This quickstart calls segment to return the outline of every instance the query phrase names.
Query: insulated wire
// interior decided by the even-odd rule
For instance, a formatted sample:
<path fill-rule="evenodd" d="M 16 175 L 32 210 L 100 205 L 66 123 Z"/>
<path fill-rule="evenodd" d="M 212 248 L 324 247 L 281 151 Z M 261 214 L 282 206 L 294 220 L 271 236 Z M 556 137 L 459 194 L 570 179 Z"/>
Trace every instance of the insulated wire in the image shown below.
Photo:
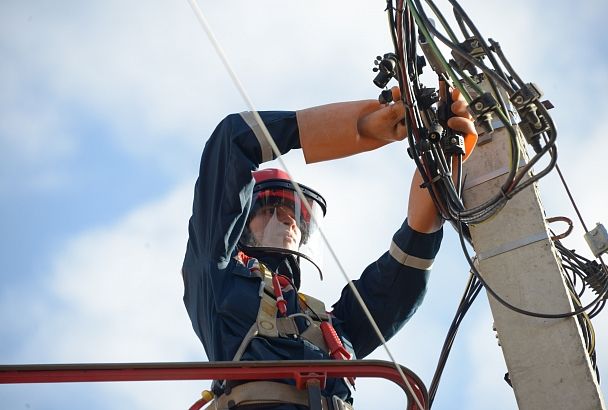
<path fill-rule="evenodd" d="M 279 163 L 285 170 L 294 186 L 298 195 L 309 212 L 313 221 L 317 225 L 323 241 L 346 281 L 377 335 L 384 349 L 400 375 L 406 386 L 412 398 L 420 410 L 424 409 L 414 389 L 388 347 L 384 337 L 372 315 L 355 286 L 346 273 L 341 263 L 320 226 L 317 222 L 310 205 L 306 199 L 299 185 L 291 178 L 291 174 L 282 158 L 282 155 L 275 142 L 261 118 L 228 60 L 202 11 L 195 0 L 188 0 L 199 22 L 205 31 L 208 37 L 228 72 L 235 85 L 252 113 L 257 123 L 260 127 L 267 141 L 271 147 Z"/>
<path fill-rule="evenodd" d="M 557 151 L 555 147 L 555 128 L 550 117 L 540 103 L 535 103 L 543 115 L 550 124 L 550 141 L 545 136 L 545 146 L 512 180 L 506 191 L 502 190 L 505 197 L 490 205 L 491 209 L 501 208 L 508 199 L 545 175 L 555 166 L 584 229 L 589 232 L 574 201 L 562 174 L 557 164 Z M 466 36 L 467 30 L 463 20 L 463 17 L 481 42 L 483 48 L 500 76 L 505 78 L 494 78 L 498 75 L 488 76 L 497 81 L 509 91 L 514 92 L 515 83 L 521 87 L 525 86 L 504 55 L 498 43 L 490 39 L 490 47 L 485 43 L 469 18 L 456 1 L 450 1 L 454 6 L 455 15 L 461 29 Z M 583 317 L 578 320 L 586 323 L 590 326 L 582 326 L 588 329 L 588 339 L 591 356 L 594 346 L 594 333 L 589 318 L 598 313 L 606 303 L 605 297 L 608 292 L 608 285 L 604 286 L 597 299 L 585 307 L 577 300 L 574 312 L 562 314 L 545 314 L 526 311 L 516 308 L 501 298 L 490 288 L 486 284 L 473 266 L 472 271 L 496 299 L 507 307 L 520 313 L 540 317 L 566 317 L 576 315 L 578 311 Z M 451 45 L 440 36 L 435 27 L 431 25 L 425 15 L 419 0 L 415 0 L 420 9 L 418 14 L 412 6 L 412 11 L 421 31 L 425 35 L 435 55 L 437 49 L 425 28 L 437 35 L 447 45 L 460 55 L 462 51 L 455 45 Z M 548 152 L 551 156 L 550 164 L 537 174 L 520 184 L 519 183 L 541 156 Z M 450 28 L 446 27 L 445 20 L 431 0 L 426 0 L 427 4 L 432 8 L 453 42 L 457 42 Z M 490 52 L 491 50 L 495 52 L 508 72 L 513 74 L 513 78 L 508 78 L 504 73 L 495 58 Z M 501 100 L 500 104 L 506 111 L 506 106 L 496 88 L 495 84 L 491 84 L 497 97 Z M 470 60 L 467 55 L 463 57 L 480 68 L 485 72 L 485 65 Z M 504 124 L 508 126 L 505 115 L 502 110 L 496 110 Z M 458 220 L 466 220 L 472 218 L 462 218 L 468 211 L 471 216 L 471 210 L 466 210 L 462 213 L 458 213 Z M 459 71 L 460 76 L 466 81 L 471 83 L 470 78 Z M 482 214 L 487 214 L 491 212 L 478 209 L 477 218 Z M 435 390 L 431 389 L 430 404 L 432 405 Z M 599 257 L 602 267 L 606 273 L 606 266 L 603 259 Z M 440 56 L 436 56 L 445 68 L 444 60 Z M 515 173 L 517 166 L 512 169 L 512 177 Z M 591 313 L 584 312 L 592 307 Z M 509 80 L 513 87 L 505 82 Z M 420 24 L 419 19 L 422 19 L 424 24 Z M 584 280 L 581 294 L 584 290 Z M 577 294 L 572 294 L 574 300 Z M 484 205 L 491 204 L 491 200 Z M 466 250 L 463 243 L 463 247 L 466 255 Z M 461 238 L 462 242 L 462 231 L 460 231 Z M 573 275 L 574 281 L 577 275 Z M 411 5 L 411 1 L 407 2 Z M 457 70 L 457 67 L 452 67 Z"/>
<path fill-rule="evenodd" d="M 387 0 L 387 10 L 386 8 L 387 13 L 390 31 L 392 43 L 395 50 L 397 50 L 398 46 L 397 45 L 397 39 L 394 28 L 394 14 L 392 4 L 392 0 Z"/>
<path fill-rule="evenodd" d="M 468 30 L 460 14 L 457 12 L 455 8 L 453 8 L 453 13 L 457 23 L 464 37 L 467 38 L 471 37 L 471 35 Z"/>
<path fill-rule="evenodd" d="M 489 39 L 490 44 L 493 50 L 498 56 L 501 62 L 505 67 L 509 74 L 517 84 L 520 87 L 524 87 L 525 83 L 513 68 L 511 64 L 508 60 L 503 52 L 501 47 L 499 43 L 491 39 Z"/>
<path fill-rule="evenodd" d="M 519 162 L 520 153 L 515 131 L 504 111 L 500 109 L 493 110 L 499 117 L 509 132 L 511 144 L 511 162 L 512 166 L 509 175 L 502 188 L 500 193 L 485 203 L 473 208 L 464 210 L 459 213 L 458 218 L 468 223 L 477 222 L 493 215 L 498 209 L 504 205 L 506 195 L 510 194 L 509 189 L 517 171 L 517 165 Z M 471 97 L 458 79 L 451 66 L 446 62 L 429 32 L 431 32 L 452 49 L 456 50 L 458 47 L 442 36 L 430 22 L 424 13 L 419 0 L 407 0 L 409 7 L 418 25 L 420 30 L 423 34 L 437 59 L 449 75 L 454 84 L 461 92 L 467 102 L 471 102 Z M 506 109 L 502 98 L 496 89 L 495 83 L 491 85 L 495 90 L 496 96 L 501 102 L 501 106 Z M 492 72 L 496 81 L 503 83 L 506 80 Z M 416 1 L 421 11 L 417 11 L 412 2 Z M 474 59 L 476 65 L 483 69 L 484 66 Z M 509 84 L 505 84 L 505 89 L 513 90 Z M 441 207 L 438 202 L 434 202 Z"/>
<path fill-rule="evenodd" d="M 481 284 L 471 272 L 464 292 L 446 336 L 429 390 L 429 406 L 432 407 L 436 393 L 438 389 L 440 380 L 452 347 L 456 337 L 458 329 L 468 310 L 472 305 L 482 288 Z"/>
<path fill-rule="evenodd" d="M 432 382 L 429 388 L 429 405 L 432 407 L 438 388 L 440 380 L 459 327 L 466 314 L 481 290 L 482 284 L 471 270 L 469 279 L 466 288 L 451 325 L 450 326 L 443 345 Z M 595 332 L 592 323 L 590 319 L 602 309 L 606 303 L 606 300 L 601 300 L 589 313 L 583 312 L 577 317 L 585 339 L 587 350 L 592 362 L 597 377 L 599 382 L 599 372 L 595 357 Z M 573 283 L 567 275 L 565 278 L 570 287 L 569 291 L 572 299 L 577 308 L 582 307 L 580 297 L 584 291 L 584 277 L 580 276 L 583 282 L 583 288 L 580 294 L 576 294 Z M 557 241 L 555 243 L 559 251 L 569 253 L 570 252 Z M 566 256 L 572 258 L 572 264 L 580 265 L 576 254 Z M 576 276 L 580 274 L 575 267 L 571 267 L 573 274 L 572 279 L 576 280 Z"/>
<path fill-rule="evenodd" d="M 426 2 L 432 10 L 435 15 L 436 15 L 442 26 L 446 31 L 448 35 L 453 42 L 457 42 L 457 37 L 456 35 L 453 31 L 445 18 L 437 6 L 434 2 L 430 0 L 426 0 Z"/>
<path fill-rule="evenodd" d="M 556 158 L 557 154 L 554 146 L 556 134 L 554 125 L 544 106 L 540 103 L 536 103 L 537 108 L 550 125 L 549 129 L 553 130 L 551 137 L 546 143 L 542 150 L 529 161 L 519 172 L 515 177 L 517 166 L 515 159 L 519 156 L 519 146 L 517 143 L 514 129 L 511 125 L 505 112 L 505 105 L 493 82 L 492 83 L 496 96 L 500 99 L 503 110 L 499 109 L 495 110 L 503 124 L 507 127 L 512 140 L 511 150 L 516 153 L 515 158 L 512 154 L 512 166 L 511 171 L 507 180 L 503 185 L 502 191 L 503 195 L 500 194 L 494 198 L 475 208 L 463 210 L 460 214 L 460 218 L 466 222 L 476 222 L 494 214 L 497 206 L 520 191 L 541 178 L 549 172 L 556 163 Z M 524 177 L 531 168 L 548 150 L 552 158 L 548 166 L 542 171 L 518 186 L 519 181 Z M 428 28 L 438 38 L 452 49 L 458 51 L 456 45 L 450 44 L 432 25 Z M 498 46 L 498 53 L 501 60 L 511 71 L 513 70 L 496 42 L 492 41 L 492 45 Z M 454 66 L 454 68 L 470 86 L 474 82 L 460 70 Z M 425 22 L 429 22 L 421 9 L 421 17 Z M 489 210 L 483 211 L 488 206 L 494 209 L 490 213 Z M 479 87 L 474 87 L 480 95 Z M 420 0 L 415 0 L 418 4 Z M 499 77 L 499 81 L 504 81 Z"/>
<path fill-rule="evenodd" d="M 420 141 L 418 134 L 418 128 L 423 126 L 419 110 L 413 109 L 413 103 L 410 97 L 410 82 L 414 82 L 415 88 L 421 88 L 417 81 L 419 75 L 416 69 L 416 64 L 411 64 L 411 58 L 405 58 L 415 54 L 415 38 L 414 31 L 411 27 L 413 24 L 412 18 L 416 19 L 415 12 L 411 6 L 406 7 L 408 27 L 404 27 L 398 39 L 406 38 L 408 46 L 405 51 L 403 47 L 398 47 L 396 50 L 402 63 L 400 65 L 405 69 L 411 65 L 414 72 L 406 77 L 410 80 L 406 89 L 407 101 L 405 101 L 408 108 L 408 115 L 414 115 L 418 120 L 413 130 L 416 135 L 417 139 L 412 138 L 412 130 L 408 134 L 408 143 L 415 153 L 416 142 Z M 437 196 L 441 192 L 435 192 L 433 185 L 432 178 L 430 178 L 429 159 L 422 160 L 416 155 L 411 155 L 423 178 L 424 185 L 428 187 L 428 191 L 439 212 L 444 219 L 449 219 L 449 210 L 445 208 L 443 202 L 439 200 Z M 397 2 L 397 10 L 400 11 L 397 27 L 397 32 L 405 19 L 402 15 L 404 10 L 403 5 L 403 0 Z M 449 65 L 443 59 L 442 63 L 449 71 Z M 429 37 L 429 43 L 432 48 L 434 44 L 432 38 Z M 439 59 L 443 58 L 441 54 L 436 49 Z M 425 28 L 419 26 L 419 29 L 424 32 Z M 419 25 L 419 19 L 415 20 Z M 427 37 L 429 32 L 426 32 Z M 465 90 L 465 96 L 467 95 Z"/>
<path fill-rule="evenodd" d="M 529 311 L 515 306 L 504 299 L 499 295 L 496 292 L 483 278 L 478 270 L 474 265 L 474 263 L 467 251 L 461 224 L 458 224 L 459 230 L 459 235 L 462 249 L 466 259 L 470 266 L 473 273 L 486 289 L 489 294 L 493 296 L 496 300 L 509 309 L 518 313 L 534 317 L 543 318 L 564 318 L 578 315 L 588 310 L 598 303 L 608 295 L 608 281 L 596 299 L 595 299 L 586 306 L 575 309 L 571 312 L 561 313 L 542 313 Z"/>
<path fill-rule="evenodd" d="M 547 142 L 541 153 L 533 158 L 519 173 L 512 181 L 504 194 L 511 196 L 518 192 L 536 180 L 548 173 L 556 162 L 556 154 L 554 146 L 555 134 L 553 131 L 551 140 Z M 439 33 L 434 26 L 430 25 L 428 19 L 424 13 L 419 0 L 415 0 L 419 8 L 418 13 L 413 6 L 411 0 L 408 0 L 418 24 L 426 27 L 420 27 L 428 42 L 431 47 L 433 52 L 437 54 L 438 49 L 434 43 L 432 38 L 428 33 L 429 30 L 447 45 L 454 50 L 459 51 L 455 45 L 450 43 L 443 37 Z M 467 21 L 468 25 L 473 31 L 492 63 L 498 71 L 501 78 L 501 83 L 505 82 L 505 76 L 497 62 L 491 54 L 489 48 L 466 14 L 458 4 L 454 1 L 450 1 L 454 6 L 457 15 Z M 518 183 L 536 161 L 547 151 L 550 151 L 552 158 L 550 165 L 542 172 L 524 183 L 517 186 Z M 508 70 L 510 65 L 504 56 L 497 43 L 491 41 L 492 45 L 497 47 L 497 53 L 502 62 L 506 64 Z M 503 110 L 496 110 L 504 125 L 510 125 L 507 117 Z M 461 217 L 466 215 L 470 216 L 473 212 L 480 211 L 480 208 L 472 210 L 465 210 L 459 214 L 459 218 L 466 219 Z M 431 0 L 426 0 L 437 16 L 442 20 L 442 16 L 438 13 Z M 501 202 L 498 197 L 492 208 L 496 208 Z M 445 67 L 444 60 L 439 55 L 435 55 Z M 511 176 L 515 174 L 516 167 L 512 167 Z M 538 107 L 544 115 L 545 113 L 544 107 Z M 503 84 L 507 90 L 512 90 L 507 84 Z M 545 115 L 546 119 L 551 122 L 550 116 Z M 448 35 L 454 40 L 451 30 Z M 518 83 L 523 83 L 517 76 Z M 421 24 L 420 20 L 427 24 Z M 464 77 L 467 81 L 469 77 Z M 491 201 L 483 205 L 492 203 Z M 553 125 L 550 129 L 554 129 Z"/>
<path fill-rule="evenodd" d="M 433 39 L 428 30 L 427 25 L 423 24 L 422 19 L 415 7 L 412 0 L 407 0 L 410 9 L 419 29 L 420 29 L 428 43 L 431 47 L 443 68 L 448 74 L 454 85 L 461 93 L 467 102 L 470 103 L 471 97 L 460 81 L 458 79 L 451 66 L 446 62 Z"/>
<path fill-rule="evenodd" d="M 420 8 L 420 16 L 422 19 L 425 26 L 432 33 L 443 43 L 468 62 L 479 68 L 490 78 L 499 84 L 511 94 L 515 91 L 510 83 L 493 70 L 488 67 L 478 59 L 471 56 L 458 45 L 449 40 L 432 25 L 427 19 L 421 6 Z M 479 35 L 480 44 L 484 45 L 483 38 Z M 416 0 L 415 1 L 420 5 L 420 0 Z M 488 50 L 487 45 L 485 49 L 486 52 Z M 500 99 L 500 96 L 496 97 Z M 504 104 L 502 104 L 503 108 Z"/>
<path fill-rule="evenodd" d="M 448 0 L 454 8 L 463 19 L 469 27 L 474 35 L 480 43 L 489 60 L 490 60 L 494 67 L 498 75 L 506 81 L 508 77 L 504 73 L 502 69 L 498 64 L 491 52 L 483 37 L 467 14 L 459 3 L 455 0 Z"/>
<path fill-rule="evenodd" d="M 400 87 L 406 92 L 402 96 L 405 105 L 408 109 L 406 118 L 408 126 L 408 142 L 410 147 L 414 147 L 420 139 L 418 131 L 422 124 L 419 111 L 413 108 L 415 103 L 412 98 L 413 92 L 410 81 L 402 83 L 401 78 L 412 78 L 407 71 L 409 65 L 404 62 L 401 66 L 402 74 L 400 77 Z M 410 48 L 415 48 L 415 43 L 407 34 L 411 33 L 410 27 L 413 23 L 409 7 L 405 9 L 408 13 L 404 18 L 403 0 L 397 0 L 397 11 L 398 11 L 396 24 L 391 24 L 391 31 L 402 32 L 398 37 L 396 50 L 400 58 L 406 54 L 408 55 L 414 52 Z M 411 155 L 418 169 L 425 170 L 420 172 L 425 185 L 429 186 L 428 191 L 433 201 L 437 206 L 442 216 L 447 215 L 447 212 L 437 197 L 437 193 L 432 189 L 431 182 L 429 178 L 430 171 L 427 165 L 427 161 L 421 161 L 417 155 Z M 407 19 L 408 27 L 403 27 L 403 22 Z M 403 44 L 403 38 L 406 38 L 406 45 Z M 418 79 L 416 75 L 412 72 L 414 79 Z M 388 8 L 390 14 L 393 8 Z"/>

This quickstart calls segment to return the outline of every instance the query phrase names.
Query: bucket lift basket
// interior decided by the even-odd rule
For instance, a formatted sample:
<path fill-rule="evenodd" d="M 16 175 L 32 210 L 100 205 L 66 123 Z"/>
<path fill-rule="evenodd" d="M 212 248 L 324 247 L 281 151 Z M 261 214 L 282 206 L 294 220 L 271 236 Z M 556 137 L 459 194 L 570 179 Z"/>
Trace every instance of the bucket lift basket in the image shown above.
<path fill-rule="evenodd" d="M 328 378 L 363 378 L 367 377 L 382 378 L 392 381 L 403 389 L 407 399 L 406 410 L 428 410 L 428 393 L 420 378 L 406 367 L 400 366 L 417 398 L 415 399 L 393 363 L 379 360 L 354 360 L 352 361 L 267 361 L 245 362 L 130 363 L 84 364 L 0 365 L 0 384 L 83 382 L 167 381 L 192 380 L 239 380 L 256 381 L 280 379 L 293 379 L 297 388 L 304 389 L 312 385 L 323 386 Z M 416 400 L 422 405 L 422 409 L 417 405 Z"/>

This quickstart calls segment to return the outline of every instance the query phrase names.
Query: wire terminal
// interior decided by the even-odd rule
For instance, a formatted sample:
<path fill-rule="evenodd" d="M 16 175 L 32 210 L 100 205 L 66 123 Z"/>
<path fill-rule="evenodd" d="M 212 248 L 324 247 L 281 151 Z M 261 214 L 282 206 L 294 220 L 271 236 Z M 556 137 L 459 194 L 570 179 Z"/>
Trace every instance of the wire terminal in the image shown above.
<path fill-rule="evenodd" d="M 492 94 L 488 92 L 485 92 L 474 99 L 469 103 L 468 109 L 477 122 L 484 130 L 489 135 L 494 129 L 492 122 L 492 111 L 498 107 L 498 103 Z"/>
<path fill-rule="evenodd" d="M 383 56 L 377 56 L 374 62 L 375 68 L 374 66 L 373 71 L 378 73 L 372 82 L 379 88 L 384 88 L 392 78 L 398 78 L 398 73 L 397 68 L 399 63 L 397 56 L 393 53 L 388 53 Z"/>

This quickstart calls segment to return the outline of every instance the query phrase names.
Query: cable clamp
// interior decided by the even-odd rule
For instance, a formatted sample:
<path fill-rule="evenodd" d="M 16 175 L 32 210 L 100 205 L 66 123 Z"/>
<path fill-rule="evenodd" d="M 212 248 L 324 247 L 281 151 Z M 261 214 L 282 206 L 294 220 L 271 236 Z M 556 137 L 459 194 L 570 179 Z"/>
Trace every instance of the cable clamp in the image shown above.
<path fill-rule="evenodd" d="M 524 108 L 530 104 L 540 99 L 543 94 L 541 89 L 534 83 L 527 83 L 513 94 L 510 98 L 510 100 L 518 111 Z"/>
<path fill-rule="evenodd" d="M 471 113 L 473 117 L 478 118 L 482 115 L 490 112 L 498 108 L 498 103 L 492 94 L 488 92 L 482 94 L 471 100 L 468 107 L 469 112 Z"/>

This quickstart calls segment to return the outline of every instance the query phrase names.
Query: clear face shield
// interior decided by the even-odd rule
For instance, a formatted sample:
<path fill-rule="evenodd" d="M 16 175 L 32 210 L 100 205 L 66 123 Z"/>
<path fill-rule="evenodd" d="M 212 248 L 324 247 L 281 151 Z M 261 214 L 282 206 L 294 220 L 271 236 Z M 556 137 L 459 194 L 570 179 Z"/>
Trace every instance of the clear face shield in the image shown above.
<path fill-rule="evenodd" d="M 241 238 L 241 244 L 253 248 L 270 248 L 279 249 L 297 256 L 302 255 L 316 264 L 321 264 L 321 240 L 317 223 L 321 222 L 325 213 L 325 201 L 318 193 L 304 186 L 300 185 L 310 207 L 310 211 L 305 206 L 289 181 L 275 180 L 261 183 L 254 188 L 253 203 L 246 228 Z"/>

